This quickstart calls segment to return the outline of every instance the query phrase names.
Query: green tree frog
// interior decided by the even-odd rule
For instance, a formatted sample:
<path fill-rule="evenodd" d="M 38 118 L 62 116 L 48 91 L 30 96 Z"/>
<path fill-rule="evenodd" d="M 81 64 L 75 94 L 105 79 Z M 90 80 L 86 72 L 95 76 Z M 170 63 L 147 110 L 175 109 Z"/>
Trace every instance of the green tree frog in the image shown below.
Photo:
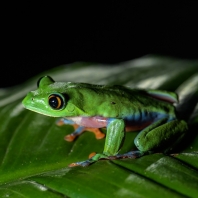
<path fill-rule="evenodd" d="M 75 131 L 64 138 L 68 141 L 72 141 L 85 130 L 93 130 L 97 138 L 103 138 L 104 134 L 98 129 L 106 127 L 107 129 L 104 149 L 102 153 L 97 153 L 93 156 L 85 161 L 72 163 L 69 167 L 76 166 L 82 166 L 84 167 L 101 159 L 137 158 L 149 153 L 157 151 L 164 151 L 172 148 L 185 134 L 188 128 L 187 123 L 183 120 L 177 119 L 176 113 L 173 104 L 178 101 L 176 94 L 172 92 L 156 90 L 150 90 L 132 89 L 119 85 L 95 85 L 84 83 L 60 82 L 55 82 L 50 76 L 43 76 L 37 83 L 38 89 L 34 91 L 29 92 L 22 102 L 25 108 L 47 116 L 62 117 L 58 124 L 71 124 L 75 126 Z M 136 131 L 140 131 L 134 140 L 134 142 L 138 150 L 136 151 L 130 151 L 124 154 L 118 154 L 124 139 L 125 131 Z"/>

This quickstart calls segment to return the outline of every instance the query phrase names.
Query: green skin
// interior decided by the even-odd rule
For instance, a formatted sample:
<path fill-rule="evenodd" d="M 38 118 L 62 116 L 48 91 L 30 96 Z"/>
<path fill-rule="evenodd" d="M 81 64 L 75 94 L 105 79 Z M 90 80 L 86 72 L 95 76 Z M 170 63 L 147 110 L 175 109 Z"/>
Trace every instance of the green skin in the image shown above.
<path fill-rule="evenodd" d="M 117 85 L 111 86 L 95 85 L 83 83 L 59 82 L 54 82 L 54 80 L 48 76 L 44 76 L 38 82 L 38 89 L 34 91 L 29 92 L 22 102 L 25 108 L 47 116 L 58 117 L 63 117 L 62 121 L 66 124 L 74 124 L 74 122 L 81 126 L 95 128 L 107 127 L 107 131 L 103 153 L 98 153 L 86 161 L 73 163 L 69 166 L 86 166 L 101 159 L 135 158 L 157 151 L 167 151 L 172 149 L 172 147 L 176 145 L 185 134 L 188 128 L 187 123 L 183 120 L 178 120 L 175 113 L 175 109 L 173 103 L 177 102 L 177 96 L 175 93 L 171 92 L 155 90 L 145 90 L 131 89 Z M 137 151 L 131 151 L 125 154 L 118 154 L 124 138 L 125 130 L 127 127 L 133 131 L 138 129 L 140 131 L 134 141 L 135 144 L 138 149 Z M 81 134 L 83 130 L 77 129 L 72 135 L 77 136 Z"/>

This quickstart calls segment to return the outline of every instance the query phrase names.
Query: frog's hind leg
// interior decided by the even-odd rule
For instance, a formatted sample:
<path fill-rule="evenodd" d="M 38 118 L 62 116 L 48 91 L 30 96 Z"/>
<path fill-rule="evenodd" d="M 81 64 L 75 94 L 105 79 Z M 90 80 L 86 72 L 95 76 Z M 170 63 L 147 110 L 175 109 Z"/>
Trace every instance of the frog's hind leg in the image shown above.
<path fill-rule="evenodd" d="M 69 167 L 80 166 L 84 167 L 88 166 L 93 163 L 97 161 L 102 159 L 103 160 L 110 160 L 123 159 L 128 158 L 133 159 L 141 157 L 147 154 L 150 154 L 150 152 L 133 151 L 130 151 L 130 152 L 123 154 L 118 154 L 114 156 L 107 156 L 103 154 L 96 154 L 89 159 L 85 161 L 73 163 L 69 165 Z"/>
<path fill-rule="evenodd" d="M 136 158 L 141 157 L 148 154 L 151 154 L 157 151 L 163 151 L 163 153 L 167 153 L 171 151 L 183 138 L 188 128 L 188 127 L 185 121 L 181 120 L 175 120 L 169 121 L 168 118 L 163 118 L 144 129 L 137 135 L 134 141 L 135 144 L 139 150 L 135 151 L 131 151 L 127 153 L 123 154 L 118 154 L 114 156 L 109 156 L 109 159 L 115 159 L 132 158 Z"/>
<path fill-rule="evenodd" d="M 171 148 L 179 142 L 184 136 L 188 129 L 187 123 L 183 120 L 175 120 L 169 121 L 168 118 L 164 118 L 160 120 L 159 120 L 142 130 L 136 137 L 134 141 L 135 144 L 138 149 L 139 150 L 143 152 L 152 151 L 161 151 L 165 152 L 167 150 L 171 150 Z"/>
<path fill-rule="evenodd" d="M 112 160 L 117 159 L 123 159 L 128 158 L 133 159 L 141 157 L 145 155 L 150 154 L 150 152 L 144 152 L 137 150 L 135 151 L 131 151 L 124 154 L 118 154 L 114 156 L 110 156 L 106 159 Z"/>

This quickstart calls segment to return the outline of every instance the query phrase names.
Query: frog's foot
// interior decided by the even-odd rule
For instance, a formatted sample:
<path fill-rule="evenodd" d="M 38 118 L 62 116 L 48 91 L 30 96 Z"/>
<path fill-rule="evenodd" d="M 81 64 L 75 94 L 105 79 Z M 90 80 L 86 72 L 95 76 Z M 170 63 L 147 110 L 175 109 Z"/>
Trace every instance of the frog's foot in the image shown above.
<path fill-rule="evenodd" d="M 92 153 L 88 156 L 92 158 L 89 158 L 88 160 L 80 162 L 72 163 L 68 166 L 71 167 L 80 166 L 84 167 L 89 166 L 89 165 L 102 159 L 105 160 L 110 160 L 123 159 L 128 158 L 133 159 L 138 158 L 150 153 L 150 152 L 133 151 L 131 151 L 129 152 L 124 154 L 120 154 L 113 156 L 109 156 L 102 154 L 98 154 Z"/>
<path fill-rule="evenodd" d="M 144 152 L 140 151 L 136 150 L 138 151 L 131 151 L 127 153 L 123 154 L 118 154 L 114 156 L 109 156 L 107 159 L 113 160 L 118 159 L 123 159 L 128 158 L 133 159 L 138 158 L 150 153 L 151 152 Z"/>
<path fill-rule="evenodd" d="M 85 161 L 72 163 L 67 166 L 71 167 L 80 166 L 84 167 L 88 166 L 96 161 L 93 161 L 89 159 L 90 160 L 87 160 Z"/>
<path fill-rule="evenodd" d="M 84 167 L 88 166 L 93 163 L 96 162 L 101 159 L 108 159 L 108 156 L 107 156 L 103 154 L 98 154 L 100 153 L 94 155 L 94 156 L 87 160 L 80 162 L 72 163 L 68 166 L 71 167 L 80 166 Z"/>

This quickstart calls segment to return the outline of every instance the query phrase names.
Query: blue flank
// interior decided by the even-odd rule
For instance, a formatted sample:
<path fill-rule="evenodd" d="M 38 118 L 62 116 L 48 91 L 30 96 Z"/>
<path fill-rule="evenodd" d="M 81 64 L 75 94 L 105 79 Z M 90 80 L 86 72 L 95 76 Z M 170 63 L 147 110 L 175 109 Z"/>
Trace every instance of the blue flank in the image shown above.
<path fill-rule="evenodd" d="M 171 121 L 175 119 L 175 117 L 170 117 L 170 115 L 164 113 L 154 112 L 149 112 L 149 113 L 145 111 L 142 111 L 144 112 L 140 112 L 126 117 L 124 117 L 124 119 L 126 123 L 127 124 L 131 125 L 135 124 L 133 125 L 148 123 L 146 122 L 150 122 L 152 123 L 164 118 L 168 118 L 167 122 Z"/>

